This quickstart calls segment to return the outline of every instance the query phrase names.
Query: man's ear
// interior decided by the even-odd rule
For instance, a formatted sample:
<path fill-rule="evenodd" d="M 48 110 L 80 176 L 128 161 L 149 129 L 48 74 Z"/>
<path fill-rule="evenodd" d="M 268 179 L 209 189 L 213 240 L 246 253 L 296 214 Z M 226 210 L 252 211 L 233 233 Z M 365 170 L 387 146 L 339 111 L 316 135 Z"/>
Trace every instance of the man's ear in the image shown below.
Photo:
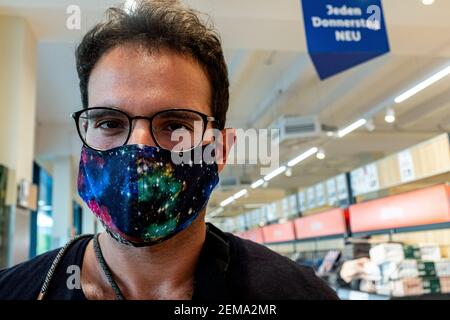
<path fill-rule="evenodd" d="M 218 142 L 216 146 L 216 159 L 219 173 L 224 169 L 227 159 L 234 144 L 236 140 L 236 129 L 232 128 L 226 128 L 220 131 L 221 137 Z"/>

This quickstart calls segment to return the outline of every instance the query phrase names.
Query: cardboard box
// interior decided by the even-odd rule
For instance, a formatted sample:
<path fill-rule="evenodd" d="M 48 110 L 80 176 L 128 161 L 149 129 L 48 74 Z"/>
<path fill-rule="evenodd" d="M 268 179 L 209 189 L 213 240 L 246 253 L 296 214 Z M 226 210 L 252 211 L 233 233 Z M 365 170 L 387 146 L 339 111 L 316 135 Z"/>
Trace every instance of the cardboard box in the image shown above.
<path fill-rule="evenodd" d="M 413 260 L 409 259 L 398 263 L 392 262 L 386 262 L 380 266 L 382 273 L 382 278 L 385 282 L 392 280 L 398 280 L 406 278 L 415 278 L 419 277 L 419 272 L 417 266 L 417 260 Z"/>
<path fill-rule="evenodd" d="M 439 277 L 440 281 L 441 293 L 450 293 L 450 277 Z"/>
<path fill-rule="evenodd" d="M 396 243 L 385 243 L 387 244 L 382 244 L 375 246 L 371 248 L 369 253 L 370 255 L 370 259 L 376 264 L 380 265 L 386 262 L 400 262 L 405 259 L 404 252 L 402 244 Z"/>
<path fill-rule="evenodd" d="M 419 245 L 420 251 L 420 258 L 421 260 L 430 261 L 437 261 L 441 259 L 441 255 L 440 246 L 436 244 L 421 244 Z"/>
<path fill-rule="evenodd" d="M 435 272 L 436 270 L 436 275 L 439 277 L 450 277 L 450 260 L 446 259 L 448 260 L 443 260 L 434 262 Z"/>
<path fill-rule="evenodd" d="M 422 295 L 424 293 L 422 279 L 418 278 L 406 278 L 408 279 L 403 279 L 390 282 L 391 289 L 392 293 L 392 295 L 397 297 L 410 296 Z"/>
<path fill-rule="evenodd" d="M 385 295 L 390 296 L 392 292 L 391 291 L 391 286 L 389 282 L 386 282 L 378 281 L 375 283 L 376 293 L 380 295 Z"/>

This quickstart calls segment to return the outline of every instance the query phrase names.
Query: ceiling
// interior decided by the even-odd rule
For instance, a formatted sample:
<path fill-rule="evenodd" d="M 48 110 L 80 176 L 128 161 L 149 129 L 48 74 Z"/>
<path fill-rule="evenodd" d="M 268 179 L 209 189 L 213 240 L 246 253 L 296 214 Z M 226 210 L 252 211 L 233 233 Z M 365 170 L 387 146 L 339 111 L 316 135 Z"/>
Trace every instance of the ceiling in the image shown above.
<path fill-rule="evenodd" d="M 322 136 L 313 139 L 293 141 L 280 147 L 280 165 L 312 146 L 321 146 L 326 152 L 326 160 L 311 158 L 294 168 L 292 177 L 280 176 L 271 181 L 268 187 L 250 191 L 248 196 L 227 207 L 225 214 L 236 214 L 249 209 L 248 207 L 280 199 L 283 195 L 372 161 L 415 144 L 450 129 L 450 76 L 444 79 L 413 98 L 395 106 L 398 121 L 388 125 L 384 120 L 384 109 L 393 104 L 393 98 L 448 63 L 450 59 L 450 35 L 450 18 L 450 0 L 437 0 L 433 6 L 423 6 L 420 0 L 383 0 L 383 6 L 392 52 L 320 82 L 307 53 L 299 0 L 193 0 L 186 2 L 198 10 L 210 14 L 222 37 L 231 80 L 231 97 L 227 126 L 241 128 L 267 128 L 279 115 L 316 115 L 321 123 L 340 128 L 369 113 L 374 113 L 375 130 L 371 132 L 363 128 L 341 139 Z M 75 133 L 72 129 L 69 114 L 80 107 L 78 84 L 74 66 L 74 49 L 82 34 L 100 18 L 105 8 L 120 1 L 91 1 L 36 0 L 32 2 L 21 0 L 0 0 L 0 14 L 18 15 L 26 18 L 39 42 L 38 53 L 38 89 L 37 104 L 38 138 L 65 130 L 65 134 L 71 137 L 69 147 L 59 142 L 53 150 L 46 143 L 38 142 L 37 157 L 51 157 L 53 153 L 67 152 L 77 156 L 78 144 Z M 260 167 L 255 165 L 229 165 L 222 174 L 222 178 L 236 177 L 243 183 L 255 181 L 260 178 Z M 66 27 L 67 7 L 75 4 L 81 8 L 82 26 L 80 30 L 70 30 Z M 213 209 L 224 199 L 248 185 L 241 184 L 229 189 L 217 189 L 209 203 Z"/>

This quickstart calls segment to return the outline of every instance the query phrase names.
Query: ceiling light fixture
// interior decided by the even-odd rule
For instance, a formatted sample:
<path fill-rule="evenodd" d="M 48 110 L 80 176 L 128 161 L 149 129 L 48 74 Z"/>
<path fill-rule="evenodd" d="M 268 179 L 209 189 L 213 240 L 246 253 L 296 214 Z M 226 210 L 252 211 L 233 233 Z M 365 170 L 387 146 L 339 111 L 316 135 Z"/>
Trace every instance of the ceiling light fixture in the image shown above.
<path fill-rule="evenodd" d="M 317 159 L 321 160 L 325 159 L 326 155 L 323 149 L 320 149 L 316 154 Z"/>
<path fill-rule="evenodd" d="M 410 89 L 406 91 L 394 99 L 395 103 L 399 104 L 403 102 L 413 96 L 419 92 L 423 90 L 450 74 L 450 66 L 448 66 L 443 69 Z"/>
<path fill-rule="evenodd" d="M 233 195 L 233 199 L 236 200 L 246 195 L 248 191 L 246 190 L 248 189 L 244 189 L 240 191 Z"/>
<path fill-rule="evenodd" d="M 425 5 L 430 5 L 434 4 L 435 0 L 422 0 L 422 4 Z"/>
<path fill-rule="evenodd" d="M 219 208 L 210 213 L 209 217 L 210 215 L 210 217 L 214 217 L 218 215 L 224 211 L 224 208 L 223 207 L 219 207 Z"/>
<path fill-rule="evenodd" d="M 221 207 L 224 207 L 228 205 L 234 201 L 235 200 L 232 196 L 222 201 L 220 204 Z"/>
<path fill-rule="evenodd" d="M 388 123 L 394 123 L 396 120 L 395 110 L 392 108 L 388 108 L 386 111 L 385 117 L 385 121 Z"/>
<path fill-rule="evenodd" d="M 260 179 L 255 182 L 251 184 L 251 188 L 254 189 L 255 189 L 264 184 L 264 179 Z"/>
<path fill-rule="evenodd" d="M 292 167 L 308 158 L 314 154 L 318 151 L 318 148 L 316 147 L 312 147 L 314 148 L 311 148 L 290 161 L 289 161 L 287 165 L 290 167 Z"/>
<path fill-rule="evenodd" d="M 286 170 L 286 166 L 282 166 L 277 169 L 266 175 L 264 178 L 265 181 L 268 181 L 272 179 L 282 173 Z"/>
<path fill-rule="evenodd" d="M 359 120 L 353 123 L 345 128 L 341 130 L 339 130 L 338 135 L 339 138 L 342 138 L 355 130 L 359 128 L 367 123 L 367 120 L 365 119 L 359 119 Z"/>
<path fill-rule="evenodd" d="M 291 168 L 287 168 L 286 172 L 285 170 L 285 174 L 287 177 L 291 177 L 292 175 L 292 169 Z"/>
<path fill-rule="evenodd" d="M 366 124 L 365 126 L 366 128 L 369 132 L 373 132 L 375 129 L 375 125 L 373 120 L 371 119 L 369 119 Z"/>

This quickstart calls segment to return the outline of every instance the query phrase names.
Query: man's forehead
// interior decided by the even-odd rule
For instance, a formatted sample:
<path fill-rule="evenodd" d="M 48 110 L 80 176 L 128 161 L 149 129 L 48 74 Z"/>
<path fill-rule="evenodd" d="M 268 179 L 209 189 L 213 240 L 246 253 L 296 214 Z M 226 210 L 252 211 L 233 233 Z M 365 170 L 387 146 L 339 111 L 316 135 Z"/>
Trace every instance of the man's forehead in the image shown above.
<path fill-rule="evenodd" d="M 199 64 L 181 54 L 178 54 L 166 49 L 160 49 L 156 51 L 146 51 L 134 46 L 128 47 L 118 47 L 111 50 L 102 57 L 93 70 L 89 82 L 89 106 L 115 106 L 133 114 L 147 114 L 170 108 L 187 108 L 210 114 L 211 88 L 208 77 Z"/>

